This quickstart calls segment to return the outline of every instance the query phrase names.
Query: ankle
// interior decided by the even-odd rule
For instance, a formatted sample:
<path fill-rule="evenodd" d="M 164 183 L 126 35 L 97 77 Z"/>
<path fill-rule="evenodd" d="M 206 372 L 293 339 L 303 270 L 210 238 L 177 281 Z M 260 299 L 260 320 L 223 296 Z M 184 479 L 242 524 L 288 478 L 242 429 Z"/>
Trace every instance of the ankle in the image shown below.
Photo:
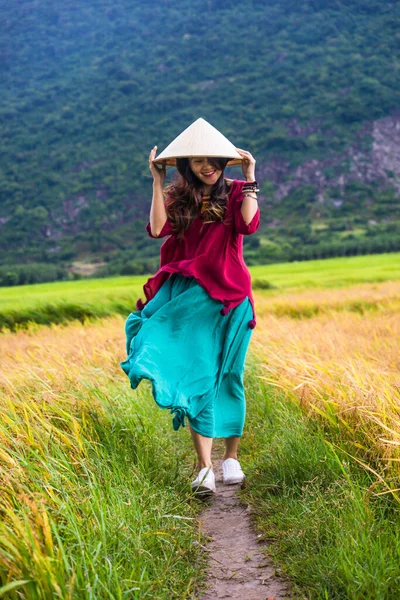
<path fill-rule="evenodd" d="M 237 453 L 228 452 L 224 452 L 226 453 L 223 456 L 223 460 L 227 460 L 228 458 L 232 458 L 236 460 L 238 460 L 238 456 Z"/>
<path fill-rule="evenodd" d="M 212 462 L 210 461 L 198 461 L 197 464 L 197 469 L 200 470 L 207 467 L 208 468 L 212 469 L 213 467 Z"/>

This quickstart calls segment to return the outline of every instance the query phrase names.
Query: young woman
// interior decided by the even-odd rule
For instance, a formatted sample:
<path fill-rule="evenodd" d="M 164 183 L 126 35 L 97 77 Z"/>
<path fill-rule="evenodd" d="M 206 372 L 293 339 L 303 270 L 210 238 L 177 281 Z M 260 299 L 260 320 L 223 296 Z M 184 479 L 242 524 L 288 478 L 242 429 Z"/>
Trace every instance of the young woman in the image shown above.
<path fill-rule="evenodd" d="M 146 304 L 139 299 L 136 305 L 138 310 L 131 313 L 126 322 L 126 343 L 128 358 L 120 364 L 135 389 L 143 378 L 151 380 L 154 399 L 160 407 L 169 409 L 174 416 L 173 427 L 177 431 L 187 418 L 198 461 L 198 474 L 191 487 L 198 493 L 214 493 L 216 489 L 211 457 L 213 438 L 225 438 L 223 469 L 224 484 L 241 483 L 245 477 L 237 457 L 238 448 L 245 420 L 245 398 L 243 380 L 245 359 L 252 331 L 256 324 L 250 274 L 243 259 L 243 236 L 254 233 L 260 225 L 260 210 L 257 203 L 255 173 L 255 160 L 250 152 L 236 148 L 241 157 L 244 181 L 224 178 L 224 169 L 230 158 L 198 156 L 176 158 L 177 176 L 164 190 L 166 168 L 154 162 L 157 146 L 149 154 L 149 165 L 153 178 L 153 195 L 147 231 L 151 238 L 168 236 L 160 251 L 160 268 L 144 285 Z"/>

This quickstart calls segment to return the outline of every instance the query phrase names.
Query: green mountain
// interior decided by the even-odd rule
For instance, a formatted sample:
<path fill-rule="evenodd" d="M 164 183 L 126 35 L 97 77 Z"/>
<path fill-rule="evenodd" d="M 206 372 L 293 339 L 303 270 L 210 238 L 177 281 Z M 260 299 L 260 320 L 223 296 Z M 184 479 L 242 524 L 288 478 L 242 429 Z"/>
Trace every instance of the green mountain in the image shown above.
<path fill-rule="evenodd" d="M 148 3 L 135 0 L 17 0 L 0 2 L 1 127 L 0 244 L 1 255 L 0 282 L 16 282 L 25 268 L 14 264 L 41 263 L 40 271 L 62 273 L 59 267 L 86 262 L 103 265 L 102 272 L 142 273 L 157 269 L 160 242 L 149 238 L 145 230 L 151 202 L 152 180 L 148 165 L 149 151 L 156 143 L 160 151 L 186 127 L 201 115 L 239 147 L 249 150 L 257 160 L 256 176 L 261 185 L 260 204 L 263 219 L 258 233 L 244 240 L 248 264 L 400 249 L 400 50 L 400 3 L 372 0 L 280 0 L 256 1 L 210 0 Z M 228 169 L 227 176 L 242 178 L 240 166 Z"/>

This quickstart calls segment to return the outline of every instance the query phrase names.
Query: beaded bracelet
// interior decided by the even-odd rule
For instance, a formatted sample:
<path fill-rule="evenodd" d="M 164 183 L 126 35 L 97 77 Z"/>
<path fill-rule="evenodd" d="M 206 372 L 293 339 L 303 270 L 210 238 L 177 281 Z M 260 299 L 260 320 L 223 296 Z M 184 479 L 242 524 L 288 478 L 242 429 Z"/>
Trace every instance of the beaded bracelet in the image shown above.
<path fill-rule="evenodd" d="M 259 190 L 259 189 L 256 184 L 253 185 L 243 186 L 242 191 L 244 192 L 249 191 L 253 191 L 258 192 Z"/>
<path fill-rule="evenodd" d="M 246 196 L 244 197 L 248 196 L 253 198 L 257 200 L 258 200 L 257 196 L 249 193 L 247 193 L 243 195 Z"/>

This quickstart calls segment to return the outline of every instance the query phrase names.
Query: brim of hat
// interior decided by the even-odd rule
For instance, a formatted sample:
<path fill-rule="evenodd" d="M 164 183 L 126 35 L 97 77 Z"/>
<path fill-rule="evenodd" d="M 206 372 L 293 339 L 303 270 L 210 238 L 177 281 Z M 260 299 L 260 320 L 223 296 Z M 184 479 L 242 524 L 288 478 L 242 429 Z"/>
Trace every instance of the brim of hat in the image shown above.
<path fill-rule="evenodd" d="M 187 156 L 181 156 L 183 157 L 165 158 L 157 158 L 152 162 L 159 164 L 167 166 L 175 166 L 176 168 L 176 158 L 191 158 Z M 230 159 L 229 159 L 226 165 L 227 166 L 241 165 L 243 159 L 241 158 L 232 158 Z M 208 155 L 208 157 L 223 158 L 228 158 L 225 156 L 218 156 Z"/>

